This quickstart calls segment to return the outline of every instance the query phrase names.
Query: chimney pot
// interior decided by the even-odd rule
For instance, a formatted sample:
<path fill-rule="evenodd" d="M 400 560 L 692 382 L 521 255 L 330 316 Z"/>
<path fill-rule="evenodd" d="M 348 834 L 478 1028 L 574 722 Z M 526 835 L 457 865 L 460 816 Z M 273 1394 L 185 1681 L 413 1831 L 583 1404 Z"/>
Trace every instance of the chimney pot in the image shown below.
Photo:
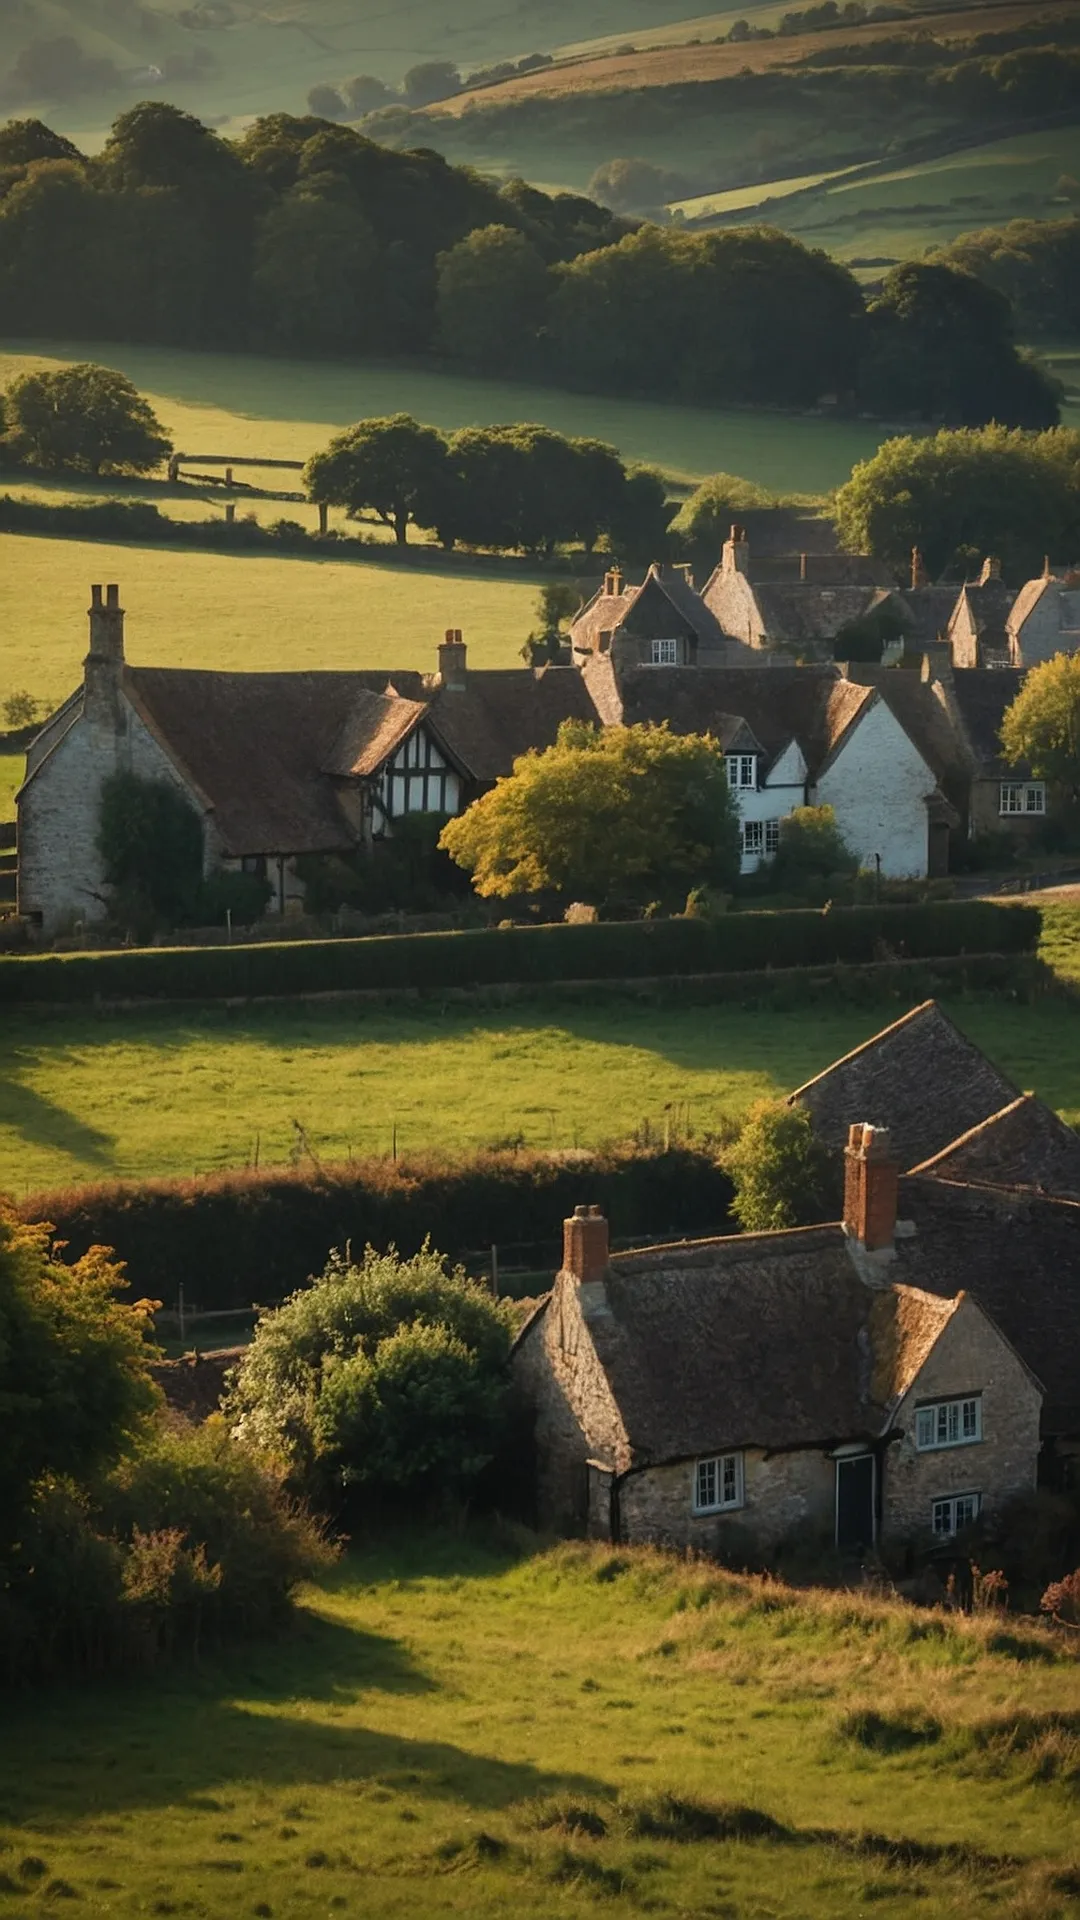
<path fill-rule="evenodd" d="M 869 1253 L 893 1248 L 895 1240 L 898 1194 L 898 1165 L 893 1157 L 889 1130 L 865 1122 L 850 1125 L 845 1157 L 844 1230 Z"/>
<path fill-rule="evenodd" d="M 928 583 L 927 573 L 921 550 L 918 546 L 913 546 L 911 554 L 911 589 L 919 589 Z"/>
<path fill-rule="evenodd" d="M 465 690 L 467 675 L 467 651 L 460 629 L 446 629 L 443 643 L 438 648 L 438 677 L 443 687 L 450 691 L 459 692 Z"/>
<path fill-rule="evenodd" d="M 581 1285 L 601 1279 L 607 1268 L 609 1256 L 609 1229 L 607 1221 L 598 1206 L 577 1205 L 572 1216 L 564 1221 L 563 1270 Z"/>

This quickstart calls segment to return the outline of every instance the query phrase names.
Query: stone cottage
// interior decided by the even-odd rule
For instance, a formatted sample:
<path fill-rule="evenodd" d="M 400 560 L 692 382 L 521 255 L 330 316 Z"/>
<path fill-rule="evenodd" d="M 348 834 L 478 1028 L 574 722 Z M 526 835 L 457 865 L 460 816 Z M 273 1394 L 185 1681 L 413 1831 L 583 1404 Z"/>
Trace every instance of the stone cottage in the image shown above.
<path fill-rule="evenodd" d="M 946 1291 L 921 1285 L 923 1228 L 897 1216 L 898 1176 L 884 1129 L 853 1125 L 846 1152 L 844 1220 L 835 1225 L 610 1253 L 607 1224 L 596 1208 L 581 1207 L 565 1225 L 563 1264 L 551 1292 L 520 1333 L 513 1356 L 517 1380 L 535 1412 L 540 1520 L 553 1528 L 607 1539 L 688 1547 L 734 1561 L 771 1552 L 790 1541 L 854 1551 L 949 1542 L 980 1520 L 991 1523 L 1035 1488 L 1040 1441 L 1041 1382 L 964 1279 L 980 1277 L 976 1262 L 961 1260 Z"/>
<path fill-rule="evenodd" d="M 1005 663 L 1015 668 L 1025 668 L 1042 663 L 1060 653 L 1074 653 L 1080 650 L 1080 569 L 1065 567 L 1051 568 L 1048 564 L 1042 576 L 1025 584 L 1015 598 L 1007 616 L 1005 639 Z"/>
<path fill-rule="evenodd" d="M 898 619 L 902 613 L 890 569 L 867 556 L 838 553 L 755 556 L 742 526 L 734 526 L 723 546 L 720 563 L 702 590 L 702 599 L 722 630 L 755 651 L 782 649 L 808 658 L 823 649 L 830 656 L 838 636 L 894 603 Z"/>
<path fill-rule="evenodd" d="M 595 655 L 611 655 L 620 666 L 670 667 L 760 664 L 747 647 L 727 633 L 695 587 L 689 566 L 652 564 L 640 585 L 630 585 L 617 567 L 608 570 L 598 591 L 585 604 L 570 624 L 569 635 L 574 665 L 582 666 Z"/>

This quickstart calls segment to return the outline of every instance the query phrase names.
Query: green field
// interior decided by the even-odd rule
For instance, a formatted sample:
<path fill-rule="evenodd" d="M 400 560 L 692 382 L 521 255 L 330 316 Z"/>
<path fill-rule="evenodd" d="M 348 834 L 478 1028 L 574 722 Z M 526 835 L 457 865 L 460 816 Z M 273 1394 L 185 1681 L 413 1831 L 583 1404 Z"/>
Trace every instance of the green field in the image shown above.
<path fill-rule="evenodd" d="M 1075 1644 L 1026 1622 L 932 1614 L 852 1593 L 803 1592 L 650 1553 L 569 1544 L 530 1558 L 461 1533 L 357 1552 L 305 1597 L 298 1629 L 284 1641 L 204 1654 L 196 1668 L 108 1689 L 59 1690 L 7 1708 L 0 1769 L 0 1884 L 14 1920 L 39 1920 L 66 1908 L 91 1915 L 200 1914 L 213 1919 L 346 1913 L 378 1920 L 558 1920 L 651 1913 L 708 1920 L 932 1920 L 1064 1920 L 1077 1912 L 1076 1787 L 1080 1685 Z"/>
<path fill-rule="evenodd" d="M 289 360 L 101 343 L 60 342 L 48 346 L 0 340 L 0 389 L 21 370 L 89 358 L 122 369 L 149 397 L 177 445 L 184 452 L 304 460 L 335 432 L 359 418 L 405 411 L 446 430 L 471 425 L 535 419 L 560 432 L 596 437 L 615 445 L 626 460 L 656 464 L 676 479 L 695 480 L 715 471 L 735 472 L 783 493 L 821 493 L 845 481 L 854 462 L 872 454 L 884 435 L 874 424 L 745 410 L 725 412 L 672 404 L 571 394 L 546 387 L 483 379 L 400 365 Z M 273 518 L 292 509 L 260 503 L 259 518 Z"/>
<path fill-rule="evenodd" d="M 800 1084 L 904 1011 L 906 1003 L 750 1010 L 733 1005 L 695 1006 L 583 995 L 579 1004 L 538 996 L 510 1007 L 286 1003 L 253 1007 L 198 1006 L 180 1011 L 62 1011 L 0 1015 L 0 1188 L 18 1196 L 79 1180 L 188 1174 L 247 1164 L 257 1148 L 261 1165 L 286 1161 L 294 1147 L 298 1120 L 321 1159 L 388 1153 L 395 1135 L 399 1152 L 509 1144 L 564 1148 L 626 1138 L 645 1124 L 661 1138 L 667 1108 L 698 1139 L 761 1096 L 780 1094 Z M 1022 1088 L 1033 1088 L 1073 1122 L 1080 1122 L 1080 1006 L 1054 998 L 1024 1006 L 971 997 L 952 1008 L 960 1024 Z M 1045 955 L 1063 973 L 1080 970 L 1080 908 L 1052 910 Z"/>

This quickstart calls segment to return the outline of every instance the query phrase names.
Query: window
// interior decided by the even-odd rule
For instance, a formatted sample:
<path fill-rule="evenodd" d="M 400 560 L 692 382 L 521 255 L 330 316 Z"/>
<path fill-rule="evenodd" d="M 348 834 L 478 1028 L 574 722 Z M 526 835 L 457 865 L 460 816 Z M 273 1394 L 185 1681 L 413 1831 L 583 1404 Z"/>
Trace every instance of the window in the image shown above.
<path fill-rule="evenodd" d="M 1002 782 L 1000 788 L 999 812 L 1002 816 L 1045 815 L 1045 782 Z"/>
<path fill-rule="evenodd" d="M 773 856 L 779 851 L 780 833 L 780 819 L 773 819 L 765 821 L 765 852 L 767 856 Z"/>
<path fill-rule="evenodd" d="M 267 861 L 265 855 L 251 855 L 241 857 L 241 871 L 245 874 L 254 875 L 265 879 L 267 872 Z"/>
<path fill-rule="evenodd" d="M 753 789 L 757 786 L 756 771 L 756 754 L 730 754 L 725 757 L 728 782 L 731 788 Z"/>
<path fill-rule="evenodd" d="M 677 639 L 671 638 L 653 639 L 651 646 L 651 663 L 660 666 L 673 666 L 679 664 L 679 643 Z"/>
<path fill-rule="evenodd" d="M 742 852 L 744 856 L 761 856 L 765 850 L 765 823 L 761 821 L 743 821 L 742 826 Z"/>
<path fill-rule="evenodd" d="M 952 1536 L 974 1523 L 979 1514 L 981 1506 L 981 1495 L 977 1492 L 970 1492 L 935 1500 L 932 1506 L 932 1529 L 935 1536 Z"/>
<path fill-rule="evenodd" d="M 743 1506 L 743 1461 L 739 1452 L 698 1460 L 695 1467 L 693 1508 L 696 1513 L 704 1513 Z"/>
<path fill-rule="evenodd" d="M 978 1395 L 917 1407 L 914 1425 L 917 1450 L 933 1450 L 974 1443 L 981 1440 L 981 1400 Z"/>

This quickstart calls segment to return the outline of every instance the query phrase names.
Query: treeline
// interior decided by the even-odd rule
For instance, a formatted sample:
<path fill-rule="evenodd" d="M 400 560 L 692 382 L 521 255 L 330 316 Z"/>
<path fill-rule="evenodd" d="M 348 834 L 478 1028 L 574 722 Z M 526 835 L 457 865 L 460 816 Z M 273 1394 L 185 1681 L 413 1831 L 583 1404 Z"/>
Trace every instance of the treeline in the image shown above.
<path fill-rule="evenodd" d="M 89 159 L 38 122 L 13 123 L 0 132 L 0 306 L 10 331 L 33 337 L 70 333 L 74 289 L 83 334 L 181 345 L 251 347 L 310 353 L 440 353 L 457 364 L 594 389 L 703 401 L 810 406 L 826 395 L 887 414 L 1045 427 L 1059 416 L 1054 386 L 1017 357 L 1007 303 L 991 293 L 973 301 L 970 277 L 918 268 L 897 270 L 868 311 L 848 269 L 767 227 L 698 234 L 628 225 L 586 198 L 543 194 L 518 181 L 502 189 L 428 151 L 393 153 L 348 127 L 279 115 L 259 121 L 234 145 L 175 108 L 150 103 L 119 117 L 100 156 Z M 932 333 L 934 378 L 919 383 L 919 359 Z"/>
<path fill-rule="evenodd" d="M 935 262 L 971 274 L 992 288 L 1011 303 L 1017 326 L 1027 335 L 1049 337 L 1080 333 L 1080 213 L 1054 220 L 1016 219 L 1001 227 L 964 233 L 934 255 Z M 1080 205 L 1080 182 L 1063 177 L 1058 189 Z"/>

